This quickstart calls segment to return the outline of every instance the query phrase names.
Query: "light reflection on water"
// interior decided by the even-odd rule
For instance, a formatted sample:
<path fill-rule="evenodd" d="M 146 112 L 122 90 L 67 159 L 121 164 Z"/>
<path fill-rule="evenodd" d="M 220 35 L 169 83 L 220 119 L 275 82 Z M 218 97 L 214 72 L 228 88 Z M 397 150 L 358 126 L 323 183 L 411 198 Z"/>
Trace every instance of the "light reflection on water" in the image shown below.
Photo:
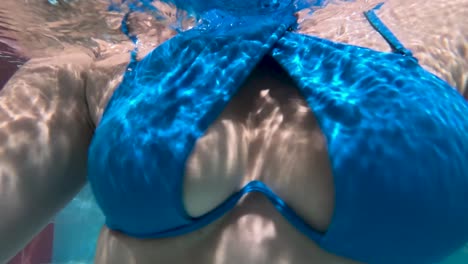
<path fill-rule="evenodd" d="M 130 44 L 127 38 L 120 33 L 120 24 L 123 14 L 107 10 L 108 0 L 90 0 L 86 1 L 70 0 L 29 1 L 25 0 L 2 0 L 2 8 L 0 12 L 0 89 L 8 77 L 30 57 L 48 55 L 73 45 L 89 47 L 101 56 L 105 56 L 107 50 L 114 52 L 128 50 Z M 87 185 L 69 205 L 58 214 L 55 220 L 55 239 L 54 259 L 56 263 L 92 263 L 96 243 L 100 228 L 104 222 L 104 217 L 95 203 L 90 189 Z M 451 264 L 468 263 L 468 246 L 448 259 L 443 264 Z M 155 23 L 154 17 L 143 16 L 138 18 L 139 31 L 143 32 Z M 177 20 L 170 15 L 166 15 L 167 23 L 172 23 Z"/>

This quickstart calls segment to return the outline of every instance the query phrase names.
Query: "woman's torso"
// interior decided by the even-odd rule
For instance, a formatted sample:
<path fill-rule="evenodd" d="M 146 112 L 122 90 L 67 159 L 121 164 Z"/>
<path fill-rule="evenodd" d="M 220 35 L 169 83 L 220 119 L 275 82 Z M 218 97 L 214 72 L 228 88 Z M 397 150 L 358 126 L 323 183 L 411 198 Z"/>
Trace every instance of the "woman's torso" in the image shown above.
<path fill-rule="evenodd" d="M 261 68 L 254 71 L 251 76 L 218 119 L 198 142 L 187 164 L 184 186 L 184 204 L 191 215 L 200 215 L 213 208 L 248 181 L 258 178 L 270 186 L 313 226 L 321 230 L 326 230 L 333 211 L 334 188 L 324 139 L 313 114 L 288 78 L 271 72 L 268 68 Z M 204 263 L 342 263 L 343 260 L 325 253 L 286 222 L 267 200 L 257 195 L 248 195 L 234 210 L 214 224 L 186 236 L 155 240 L 139 240 L 105 229 L 101 235 L 97 256 L 97 263 L 155 263 L 157 259 L 162 263 L 171 262 L 182 263 L 195 260 Z M 420 3 L 394 0 L 386 2 L 378 14 L 394 33 L 419 59 L 422 66 L 461 89 L 466 86 L 466 35 L 467 29 L 453 29 L 467 8 L 463 1 Z M 365 19 L 362 13 L 372 8 L 378 1 L 357 1 L 348 3 L 331 4 L 302 21 L 303 13 L 299 14 L 300 32 L 381 51 L 390 51 L 390 47 Z M 129 58 L 129 54 L 120 54 L 98 61 L 88 77 L 87 93 L 91 116 L 97 124 L 109 98 L 118 85 Z M 173 34 L 170 30 L 161 28 L 161 42 Z M 428 26 L 429 22 L 440 26 Z"/>

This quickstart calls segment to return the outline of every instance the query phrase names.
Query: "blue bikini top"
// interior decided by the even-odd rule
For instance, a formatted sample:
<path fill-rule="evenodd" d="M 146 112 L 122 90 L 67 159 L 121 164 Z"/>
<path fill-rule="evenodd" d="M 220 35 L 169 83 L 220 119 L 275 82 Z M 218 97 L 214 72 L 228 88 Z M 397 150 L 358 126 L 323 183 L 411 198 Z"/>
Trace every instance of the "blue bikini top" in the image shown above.
<path fill-rule="evenodd" d="M 98 203 L 105 214 L 107 227 L 140 238 L 157 238 L 181 235 L 198 229 L 214 221 L 233 208 L 243 195 L 250 192 L 260 192 L 266 195 L 281 214 L 303 233 L 329 252 L 368 263 L 434 263 L 468 242 L 468 105 L 459 93 L 445 82 L 422 68 L 409 50 L 405 49 L 372 11 L 364 13 L 375 29 L 380 32 L 395 51 L 390 53 L 344 44 L 291 32 L 297 23 L 290 5 L 271 5 L 260 8 L 261 12 L 238 16 L 227 10 L 211 9 L 202 16 L 205 22 L 166 41 L 140 61 L 132 59 L 121 84 L 113 95 L 97 128 L 89 150 L 89 180 Z M 271 56 L 292 78 L 314 114 L 326 138 L 336 191 L 334 216 L 326 233 L 317 232 L 298 216 L 287 204 L 262 182 L 252 181 L 213 210 L 200 217 L 190 217 L 184 209 L 182 198 L 182 186 L 186 162 L 196 142 L 217 118 L 229 101 L 264 56 Z"/>

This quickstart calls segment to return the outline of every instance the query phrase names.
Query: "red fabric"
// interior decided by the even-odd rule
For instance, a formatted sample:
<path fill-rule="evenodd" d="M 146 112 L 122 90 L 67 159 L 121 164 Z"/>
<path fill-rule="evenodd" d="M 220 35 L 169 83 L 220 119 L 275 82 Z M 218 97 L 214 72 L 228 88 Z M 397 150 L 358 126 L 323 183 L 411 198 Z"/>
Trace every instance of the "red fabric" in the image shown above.
<path fill-rule="evenodd" d="M 0 90 L 1 90 L 10 77 L 15 73 L 18 68 L 18 65 L 22 65 L 26 60 L 27 59 L 22 58 L 16 54 L 14 50 L 7 45 L 1 42 L 0 43 Z"/>
<path fill-rule="evenodd" d="M 53 224 L 50 224 L 39 234 L 20 252 L 6 264 L 36 264 L 49 263 L 52 261 L 53 245 L 54 228 Z"/>

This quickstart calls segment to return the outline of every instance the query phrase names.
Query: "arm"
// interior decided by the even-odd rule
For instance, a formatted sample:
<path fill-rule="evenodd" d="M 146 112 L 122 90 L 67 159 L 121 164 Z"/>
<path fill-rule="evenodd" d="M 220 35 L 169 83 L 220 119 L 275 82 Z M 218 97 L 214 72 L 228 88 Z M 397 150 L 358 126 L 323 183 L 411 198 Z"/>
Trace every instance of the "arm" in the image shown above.
<path fill-rule="evenodd" d="M 81 52 L 71 52 L 68 54 L 45 59 L 33 59 L 23 66 L 0 92 L 0 263 L 4 263 L 18 251 L 51 220 L 54 214 L 62 208 L 79 190 L 86 180 L 86 170 L 87 150 L 92 134 L 85 97 L 84 72 L 92 63 L 92 57 Z"/>

